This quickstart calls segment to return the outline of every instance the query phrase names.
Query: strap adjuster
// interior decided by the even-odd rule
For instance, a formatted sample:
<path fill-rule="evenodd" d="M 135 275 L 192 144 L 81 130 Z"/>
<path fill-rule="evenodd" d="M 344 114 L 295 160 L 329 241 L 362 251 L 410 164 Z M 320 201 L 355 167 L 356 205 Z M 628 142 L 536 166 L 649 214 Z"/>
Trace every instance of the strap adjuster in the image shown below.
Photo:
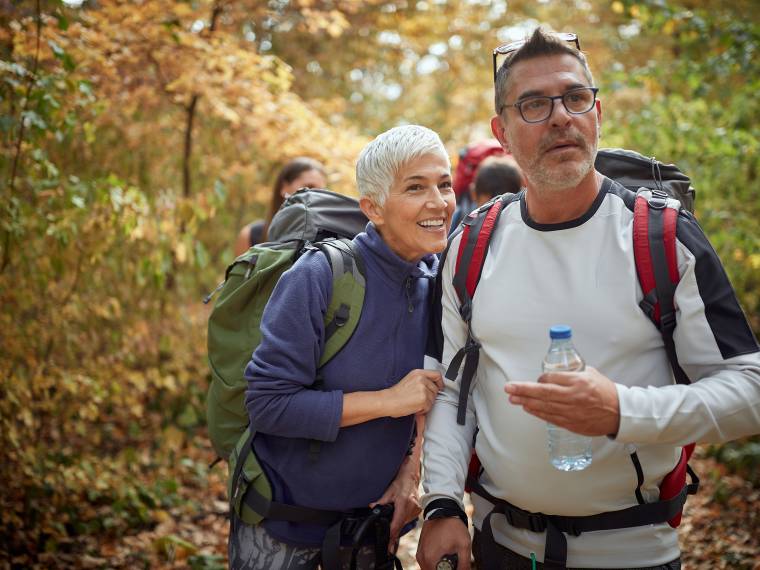
<path fill-rule="evenodd" d="M 675 310 L 666 314 L 661 315 L 660 322 L 660 326 L 662 330 L 668 330 L 674 328 L 676 323 L 676 317 Z"/>
<path fill-rule="evenodd" d="M 342 303 L 338 309 L 335 314 L 334 320 L 337 327 L 341 327 L 346 324 L 350 316 L 350 308 L 346 303 Z"/>
<path fill-rule="evenodd" d="M 541 533 L 545 531 L 547 527 L 547 521 L 546 516 L 541 513 L 534 513 L 522 512 L 509 508 L 501 509 L 497 508 L 495 512 L 502 512 L 511 526 L 518 528 L 524 528 L 537 533 Z"/>
<path fill-rule="evenodd" d="M 459 311 L 460 315 L 465 323 L 469 323 L 471 321 L 472 313 L 472 302 L 468 295 L 467 294 L 466 298 L 460 306 Z"/>
<path fill-rule="evenodd" d="M 668 199 L 668 194 L 662 190 L 656 189 L 651 191 L 651 196 L 648 202 L 650 207 L 660 210 L 666 208 Z"/>
<path fill-rule="evenodd" d="M 470 354 L 479 351 L 481 347 L 481 345 L 478 341 L 471 337 L 469 337 L 465 345 L 464 350 L 465 354 Z"/>

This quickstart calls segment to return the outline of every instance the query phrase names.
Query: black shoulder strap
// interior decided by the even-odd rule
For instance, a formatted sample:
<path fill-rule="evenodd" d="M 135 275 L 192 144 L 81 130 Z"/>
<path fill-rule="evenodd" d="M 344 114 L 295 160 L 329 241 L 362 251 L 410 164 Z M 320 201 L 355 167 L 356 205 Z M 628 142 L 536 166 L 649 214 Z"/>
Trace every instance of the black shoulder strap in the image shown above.
<path fill-rule="evenodd" d="M 462 372 L 457 415 L 457 423 L 461 425 L 465 423 L 466 408 L 470 387 L 478 366 L 480 345 L 472 333 L 471 323 L 472 313 L 472 300 L 479 282 L 494 230 L 502 212 L 511 202 L 519 200 L 521 193 L 501 195 L 467 216 L 462 223 L 462 234 L 455 264 L 453 285 L 460 301 L 459 313 L 467 326 L 467 339 L 465 345 L 453 356 L 445 375 L 448 380 L 455 380 L 464 361 L 464 368 Z"/>

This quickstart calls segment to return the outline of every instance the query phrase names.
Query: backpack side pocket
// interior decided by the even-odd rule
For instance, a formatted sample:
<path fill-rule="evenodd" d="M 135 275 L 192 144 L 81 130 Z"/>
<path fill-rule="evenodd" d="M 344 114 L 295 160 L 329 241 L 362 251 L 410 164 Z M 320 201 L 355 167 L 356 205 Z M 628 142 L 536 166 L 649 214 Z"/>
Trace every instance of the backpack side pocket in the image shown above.
<path fill-rule="evenodd" d="M 272 495 L 271 486 L 252 448 L 253 435 L 249 426 L 239 439 L 229 459 L 228 495 L 230 504 L 230 510 L 247 525 L 257 525 L 263 520 L 265 513 L 256 512 L 246 500 L 247 495 L 258 495 L 270 502 Z"/>

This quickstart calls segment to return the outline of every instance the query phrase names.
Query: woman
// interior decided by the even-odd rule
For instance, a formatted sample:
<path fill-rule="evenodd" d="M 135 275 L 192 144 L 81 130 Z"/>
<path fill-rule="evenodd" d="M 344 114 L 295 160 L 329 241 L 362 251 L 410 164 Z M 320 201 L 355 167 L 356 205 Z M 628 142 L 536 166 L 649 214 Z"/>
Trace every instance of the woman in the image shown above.
<path fill-rule="evenodd" d="M 401 528 L 419 514 L 418 488 L 421 428 L 415 431 L 415 416 L 427 413 L 443 383 L 438 372 L 421 370 L 426 342 L 429 293 L 437 267 L 436 253 L 443 250 L 455 203 L 448 156 L 438 135 L 426 128 L 412 125 L 390 129 L 365 146 L 356 165 L 360 207 L 371 222 L 354 240 L 366 270 L 366 292 L 361 316 L 355 333 L 341 351 L 320 370 L 321 388 L 313 390 L 324 333 L 323 317 L 331 295 L 332 279 L 328 261 L 320 251 L 308 252 L 279 280 L 261 320 L 262 340 L 246 370 L 247 385 L 246 404 L 256 435 L 254 449 L 272 484 L 274 500 L 311 508 L 344 511 L 382 504 L 394 505 L 389 548 L 394 551 Z M 321 562 L 321 547 L 327 530 L 325 526 L 267 520 L 254 527 L 233 520 L 230 539 L 230 567 L 254 569 L 316 568 Z M 371 568 L 377 552 L 369 545 L 359 551 L 359 568 Z M 341 563 L 347 568 L 352 549 L 340 548 Z M 321 442 L 318 458 L 309 455 L 314 440 Z"/>
<path fill-rule="evenodd" d="M 325 188 L 327 183 L 325 170 L 322 164 L 315 160 L 307 157 L 299 157 L 290 161 L 281 169 L 273 186 L 266 220 L 259 220 L 246 225 L 242 228 L 237 237 L 235 245 L 235 256 L 238 256 L 254 245 L 266 241 L 269 223 L 282 204 L 284 200 L 299 189 L 304 187 L 313 188 Z"/>

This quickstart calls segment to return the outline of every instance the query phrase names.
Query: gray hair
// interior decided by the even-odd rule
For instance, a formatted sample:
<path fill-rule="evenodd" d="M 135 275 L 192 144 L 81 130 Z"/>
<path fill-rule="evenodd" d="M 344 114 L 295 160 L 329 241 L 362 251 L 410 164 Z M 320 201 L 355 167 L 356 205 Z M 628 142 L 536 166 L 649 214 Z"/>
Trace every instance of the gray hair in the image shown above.
<path fill-rule="evenodd" d="M 363 148 L 359 156 L 356 166 L 356 177 L 359 194 L 370 198 L 379 206 L 383 206 L 396 176 L 401 169 L 411 161 L 425 155 L 435 155 L 443 158 L 450 167 L 449 157 L 443 144 L 437 133 L 425 127 L 417 125 L 406 125 L 393 128 L 379 135 Z"/>
<path fill-rule="evenodd" d="M 586 77 L 590 86 L 595 84 L 585 55 L 573 46 L 538 27 L 519 49 L 508 56 L 498 69 L 495 84 L 495 111 L 497 115 L 501 113 L 508 90 L 508 83 L 513 66 L 518 62 L 544 56 L 559 55 L 571 55 L 581 63 Z"/>

